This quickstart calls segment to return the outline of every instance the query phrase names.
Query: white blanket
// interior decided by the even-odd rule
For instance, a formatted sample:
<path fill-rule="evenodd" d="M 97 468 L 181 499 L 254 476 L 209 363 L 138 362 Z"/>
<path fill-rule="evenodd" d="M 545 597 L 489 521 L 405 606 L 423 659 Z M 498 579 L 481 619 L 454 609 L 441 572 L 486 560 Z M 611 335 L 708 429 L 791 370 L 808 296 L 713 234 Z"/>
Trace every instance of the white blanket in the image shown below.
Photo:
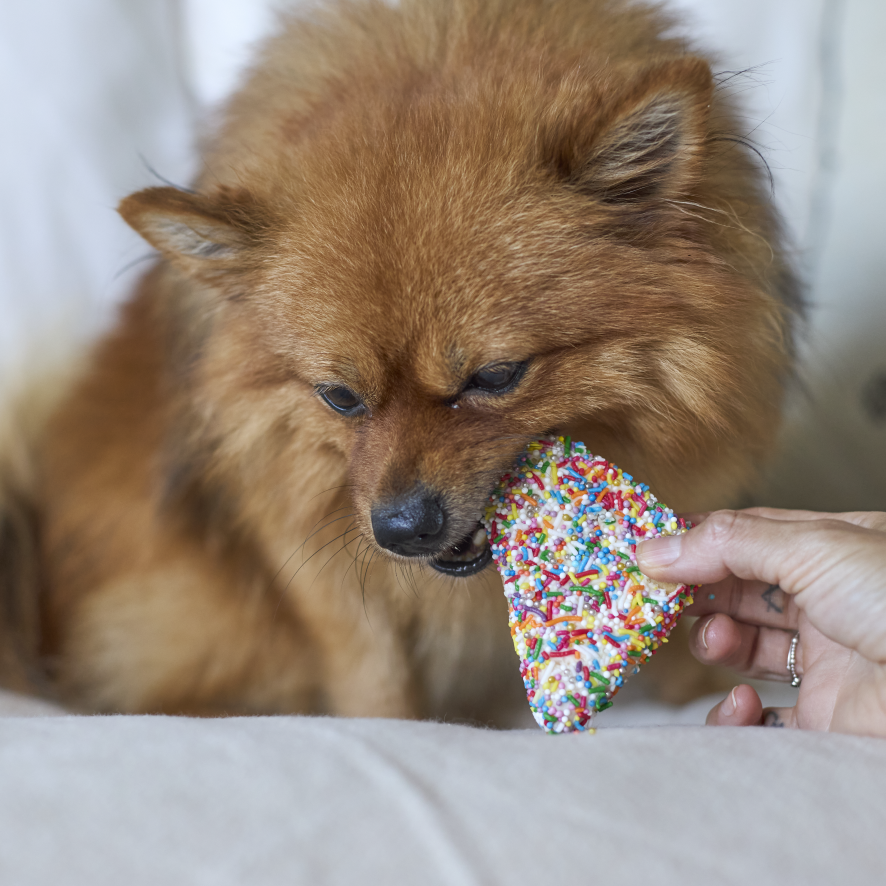
<path fill-rule="evenodd" d="M 600 729 L 596 735 L 550 737 L 536 731 L 497 732 L 433 723 L 291 717 L 213 720 L 155 717 L 63 717 L 0 720 L 0 883 L 14 885 L 113 886 L 351 884 L 468 886 L 472 884 L 753 884 L 883 884 L 883 798 L 886 793 L 886 741 L 781 730 L 681 727 Z"/>

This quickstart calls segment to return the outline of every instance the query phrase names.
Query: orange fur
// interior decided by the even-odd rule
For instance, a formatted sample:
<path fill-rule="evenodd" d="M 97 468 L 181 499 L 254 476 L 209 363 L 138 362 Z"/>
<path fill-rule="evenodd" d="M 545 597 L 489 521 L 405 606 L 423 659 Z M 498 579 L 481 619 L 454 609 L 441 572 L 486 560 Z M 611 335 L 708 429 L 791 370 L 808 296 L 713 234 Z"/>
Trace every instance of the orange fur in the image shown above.
<path fill-rule="evenodd" d="M 283 25 L 230 105 L 193 193 L 158 187 L 130 196 L 121 205 L 122 216 L 162 253 L 56 416 L 41 445 L 42 654 L 62 699 L 89 709 L 210 713 L 320 711 L 351 715 L 491 717 L 496 705 L 521 696 L 499 579 L 491 569 L 472 579 L 452 580 L 382 551 L 373 541 L 370 507 L 421 484 L 441 491 L 448 509 L 447 540 L 452 545 L 473 527 L 491 486 L 530 438 L 560 429 L 641 476 L 673 507 L 702 508 L 726 502 L 740 489 L 772 442 L 789 355 L 791 278 L 780 251 L 778 226 L 754 165 L 732 141 L 733 111 L 714 86 L 708 63 L 663 35 L 670 24 L 657 8 L 600 0 L 408 0 L 395 7 L 370 1 L 338 4 Z M 484 364 L 531 361 L 517 389 L 498 397 L 463 393 L 466 380 Z M 370 412 L 362 418 L 339 417 L 314 394 L 321 383 L 344 384 L 361 395 Z"/>

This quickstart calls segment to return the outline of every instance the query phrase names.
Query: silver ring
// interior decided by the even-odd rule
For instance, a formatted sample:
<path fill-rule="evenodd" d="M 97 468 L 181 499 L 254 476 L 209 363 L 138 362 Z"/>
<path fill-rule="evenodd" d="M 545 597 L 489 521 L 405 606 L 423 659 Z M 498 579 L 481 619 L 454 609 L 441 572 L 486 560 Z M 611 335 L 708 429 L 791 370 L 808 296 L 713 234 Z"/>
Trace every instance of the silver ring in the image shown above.
<path fill-rule="evenodd" d="M 790 672 L 792 678 L 791 683 L 791 687 L 800 687 L 802 678 L 796 673 L 796 654 L 797 648 L 800 638 L 800 634 L 798 630 L 792 638 L 788 654 L 786 669 Z"/>

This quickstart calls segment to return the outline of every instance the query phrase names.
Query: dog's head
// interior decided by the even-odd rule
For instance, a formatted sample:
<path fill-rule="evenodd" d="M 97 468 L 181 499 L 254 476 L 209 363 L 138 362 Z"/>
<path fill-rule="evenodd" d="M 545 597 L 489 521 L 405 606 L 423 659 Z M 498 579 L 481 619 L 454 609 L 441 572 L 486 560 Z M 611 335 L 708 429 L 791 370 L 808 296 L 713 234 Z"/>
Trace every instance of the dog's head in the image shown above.
<path fill-rule="evenodd" d="M 346 458 L 355 507 L 364 533 L 394 557 L 420 557 L 449 574 L 471 574 L 489 561 L 478 517 L 493 485 L 530 439 L 584 421 L 671 462 L 691 455 L 758 422 L 748 414 L 763 398 L 741 387 L 774 375 L 775 310 L 762 285 L 728 256 L 749 254 L 745 246 L 729 246 L 704 210 L 719 199 L 709 173 L 711 77 L 705 62 L 689 57 L 637 69 L 569 73 L 532 85 L 517 75 L 477 89 L 445 83 L 406 83 L 398 94 L 354 87 L 319 109 L 279 120 L 217 185 L 218 167 L 203 177 L 199 194 L 155 187 L 125 199 L 121 214 L 181 272 L 199 308 L 201 333 L 186 359 L 214 359 L 241 403 L 259 386 L 293 393 L 263 402 L 299 446 L 319 438 Z M 195 324 L 192 308 L 172 307 L 173 324 Z M 225 423 L 222 396 L 209 411 Z M 231 417 L 226 434 L 240 433 Z"/>

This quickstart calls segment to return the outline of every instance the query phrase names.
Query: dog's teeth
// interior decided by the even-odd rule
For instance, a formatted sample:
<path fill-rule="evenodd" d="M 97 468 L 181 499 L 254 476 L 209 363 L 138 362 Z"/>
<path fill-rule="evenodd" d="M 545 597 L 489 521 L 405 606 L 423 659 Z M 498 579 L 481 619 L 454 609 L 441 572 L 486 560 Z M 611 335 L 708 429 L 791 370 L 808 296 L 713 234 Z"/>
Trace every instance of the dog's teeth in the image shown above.
<path fill-rule="evenodd" d="M 487 532 L 482 526 L 478 526 L 471 536 L 460 542 L 452 552 L 443 558 L 448 562 L 470 562 L 475 560 L 482 555 L 487 545 Z"/>

